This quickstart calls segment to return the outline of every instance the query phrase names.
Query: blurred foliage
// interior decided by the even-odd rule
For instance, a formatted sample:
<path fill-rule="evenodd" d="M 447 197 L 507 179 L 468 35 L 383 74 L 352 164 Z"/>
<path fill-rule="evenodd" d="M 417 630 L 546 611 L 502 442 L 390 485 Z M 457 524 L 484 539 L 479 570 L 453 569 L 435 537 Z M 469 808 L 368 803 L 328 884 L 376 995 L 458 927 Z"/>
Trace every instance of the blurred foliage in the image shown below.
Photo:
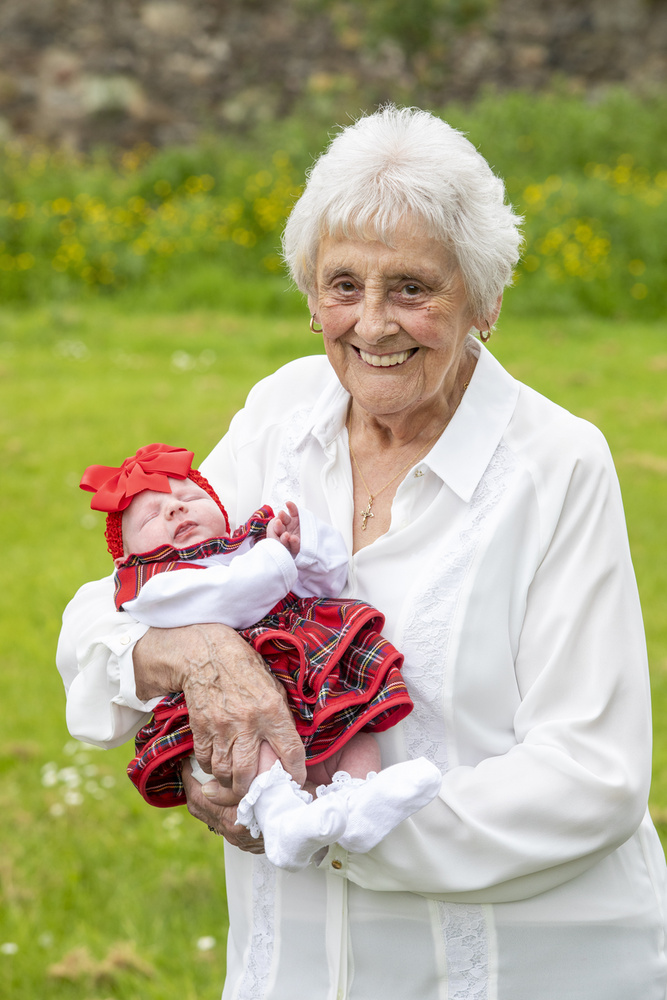
<path fill-rule="evenodd" d="M 64 297 L 77 286 L 109 291 L 173 273 L 183 259 L 204 262 L 214 256 L 233 265 L 236 254 L 251 255 L 255 263 L 269 272 L 279 272 L 282 265 L 276 251 L 276 237 L 299 189 L 289 158 L 279 151 L 267 157 L 267 166 L 258 171 L 248 157 L 208 143 L 197 150 L 154 150 L 146 147 L 122 153 L 118 159 L 97 157 L 90 160 L 77 155 L 51 151 L 41 146 L 13 143 L 3 147 L 0 189 L 0 285 L 5 299 L 37 300 L 44 294 Z"/>
<path fill-rule="evenodd" d="M 318 106 L 243 139 L 212 137 L 193 147 L 156 150 L 145 145 L 129 151 L 86 156 L 48 149 L 32 142 L 7 142 L 0 150 L 0 293 L 4 301 L 29 302 L 67 298 L 80 293 L 158 296 L 174 308 L 202 305 L 293 311 L 297 297 L 287 291 L 279 253 L 280 233 L 314 156 L 325 144 L 339 94 Z M 565 314 L 581 310 L 604 316 L 661 317 L 667 297 L 667 174 L 664 157 L 667 140 L 667 96 L 640 99 L 615 90 L 595 103 L 570 94 L 484 96 L 468 109 L 452 104 L 438 113 L 465 132 L 506 182 L 509 200 L 525 217 L 525 249 L 517 274 L 517 306 L 526 313 L 544 310 Z M 256 298 L 255 276 L 265 275 L 264 294 Z"/>
<path fill-rule="evenodd" d="M 327 0 L 302 0 L 303 7 L 311 11 L 315 9 L 327 13 L 331 19 L 343 44 L 347 47 L 356 47 L 361 44 L 373 50 L 389 40 L 396 43 L 410 58 L 418 53 L 427 54 L 447 39 L 453 29 L 460 29 L 485 18 L 495 5 L 495 0 L 411 0 L 410 4 L 402 0 L 379 0 L 366 4 Z"/>

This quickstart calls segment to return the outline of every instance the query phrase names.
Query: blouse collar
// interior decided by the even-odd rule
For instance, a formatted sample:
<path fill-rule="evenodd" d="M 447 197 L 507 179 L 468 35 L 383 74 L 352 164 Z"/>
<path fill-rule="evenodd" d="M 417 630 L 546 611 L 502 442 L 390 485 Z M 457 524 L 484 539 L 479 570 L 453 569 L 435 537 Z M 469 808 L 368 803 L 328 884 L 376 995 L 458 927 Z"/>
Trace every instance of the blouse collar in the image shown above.
<path fill-rule="evenodd" d="M 418 464 L 428 467 L 466 503 L 470 500 L 490 461 L 511 419 L 519 395 L 520 385 L 500 364 L 485 346 L 479 343 L 479 358 L 469 385 L 453 418 L 428 455 Z M 342 387 L 336 378 L 332 378 L 312 410 L 312 419 L 305 431 L 302 440 L 311 434 L 326 451 L 345 427 L 350 396 Z"/>
<path fill-rule="evenodd" d="M 423 462 L 434 472 L 465 502 L 469 502 L 505 432 L 514 412 L 521 385 L 500 364 L 487 348 L 480 344 L 479 358 L 469 385 L 450 423 Z"/>

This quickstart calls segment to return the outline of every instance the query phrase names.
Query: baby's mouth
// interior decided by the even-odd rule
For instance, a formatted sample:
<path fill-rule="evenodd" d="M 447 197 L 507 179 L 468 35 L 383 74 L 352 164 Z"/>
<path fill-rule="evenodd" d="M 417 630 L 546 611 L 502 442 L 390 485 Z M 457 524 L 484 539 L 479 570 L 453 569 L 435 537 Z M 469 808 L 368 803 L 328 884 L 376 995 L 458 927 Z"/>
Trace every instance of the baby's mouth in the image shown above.
<path fill-rule="evenodd" d="M 382 355 L 367 353 L 359 348 L 355 348 L 362 361 L 374 367 L 393 367 L 401 365 L 416 353 L 417 348 Z"/>
<path fill-rule="evenodd" d="M 197 526 L 196 522 L 190 521 L 186 521 L 179 525 L 179 526 L 174 533 L 174 540 L 178 539 L 185 535 L 189 534 L 192 530 L 196 528 Z"/>

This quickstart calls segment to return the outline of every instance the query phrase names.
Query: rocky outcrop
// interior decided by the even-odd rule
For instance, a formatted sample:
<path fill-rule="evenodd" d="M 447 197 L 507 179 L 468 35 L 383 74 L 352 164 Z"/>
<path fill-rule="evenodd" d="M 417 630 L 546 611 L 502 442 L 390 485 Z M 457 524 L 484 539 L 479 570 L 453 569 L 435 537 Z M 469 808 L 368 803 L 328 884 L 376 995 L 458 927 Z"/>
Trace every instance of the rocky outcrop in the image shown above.
<path fill-rule="evenodd" d="M 293 0 L 278 4 L 270 0 L 2 0 L 0 7 L 0 137 L 30 134 L 52 143 L 84 148 L 100 144 L 132 146 L 145 141 L 157 145 L 192 141 L 200 132 L 239 129 L 287 114 L 298 102 L 337 100 L 353 111 L 383 100 L 407 101 L 428 106 L 442 106 L 451 98 L 468 100 L 483 86 L 538 89 L 548 87 L 557 76 L 574 88 L 589 89 L 621 82 L 637 89 L 663 88 L 667 79 L 667 0 L 495 0 L 485 16 L 455 31 L 448 24 L 434 22 L 430 43 L 421 51 L 406 52 L 397 37 L 370 47 L 352 14 L 346 23 L 345 5 Z"/>

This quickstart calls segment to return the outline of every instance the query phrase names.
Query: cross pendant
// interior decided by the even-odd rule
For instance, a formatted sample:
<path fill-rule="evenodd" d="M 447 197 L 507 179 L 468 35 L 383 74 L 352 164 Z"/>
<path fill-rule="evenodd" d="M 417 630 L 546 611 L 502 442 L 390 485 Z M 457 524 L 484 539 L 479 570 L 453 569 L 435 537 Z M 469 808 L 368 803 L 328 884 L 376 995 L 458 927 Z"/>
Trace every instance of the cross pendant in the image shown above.
<path fill-rule="evenodd" d="M 367 507 L 361 511 L 361 516 L 363 520 L 362 530 L 366 530 L 367 524 L 367 519 L 374 517 L 371 509 L 373 504 L 374 498 L 372 495 L 369 495 Z"/>

